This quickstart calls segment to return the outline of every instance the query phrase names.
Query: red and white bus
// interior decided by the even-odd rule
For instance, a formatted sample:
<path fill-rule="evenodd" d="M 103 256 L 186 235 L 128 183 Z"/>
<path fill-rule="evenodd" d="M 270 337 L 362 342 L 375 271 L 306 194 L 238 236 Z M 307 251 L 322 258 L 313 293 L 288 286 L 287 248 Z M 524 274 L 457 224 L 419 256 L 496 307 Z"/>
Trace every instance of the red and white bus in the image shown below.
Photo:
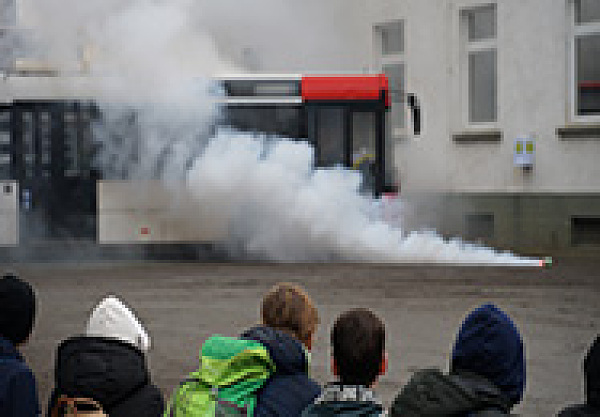
<path fill-rule="evenodd" d="M 386 143 L 386 112 L 390 106 L 390 96 L 387 77 L 381 74 L 373 75 L 294 75 L 229 76 L 220 78 L 225 94 L 225 114 L 224 121 L 239 129 L 261 132 L 306 140 L 314 146 L 317 166 L 328 166 L 339 165 L 350 168 L 363 168 L 369 188 L 377 195 L 394 188 L 390 174 L 392 167 L 392 151 Z"/>
<path fill-rule="evenodd" d="M 52 92 L 61 89 L 45 87 L 67 81 L 54 77 L 27 77 L 7 75 L 0 83 L 0 211 L 0 245 L 9 246 L 20 245 L 32 240 L 75 238 L 104 243 L 125 244 L 134 243 L 207 241 L 217 239 L 223 228 L 218 231 L 191 233 L 185 226 L 186 236 L 177 233 L 178 227 L 163 215 L 158 217 L 161 207 L 136 206 L 136 201 L 126 197 L 130 189 L 138 187 L 132 180 L 107 181 L 93 163 L 95 149 L 90 124 L 99 117 L 89 97 L 53 96 Z M 240 129 L 308 141 L 314 146 L 317 166 L 341 166 L 360 169 L 365 173 L 365 187 L 377 195 L 397 189 L 392 179 L 392 150 L 386 139 L 386 112 L 390 106 L 390 94 L 387 77 L 382 74 L 361 74 L 357 75 L 241 75 L 217 77 L 224 94 L 222 99 L 224 112 L 220 123 Z M 45 94 L 35 95 L 35 83 L 44 86 Z M 158 192 L 151 200 L 157 203 L 164 200 Z M 37 226 L 42 221 L 45 227 Z"/>

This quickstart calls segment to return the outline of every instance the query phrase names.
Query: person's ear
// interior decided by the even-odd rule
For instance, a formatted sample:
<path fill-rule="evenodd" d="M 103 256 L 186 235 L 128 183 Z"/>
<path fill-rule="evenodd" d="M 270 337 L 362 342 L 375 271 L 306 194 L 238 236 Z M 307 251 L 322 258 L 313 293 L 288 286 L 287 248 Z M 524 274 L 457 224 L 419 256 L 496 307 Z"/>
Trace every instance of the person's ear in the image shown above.
<path fill-rule="evenodd" d="M 380 376 L 385 374 L 387 372 L 388 364 L 388 356 L 387 352 L 384 352 L 380 366 L 379 374 Z"/>
<path fill-rule="evenodd" d="M 339 375 L 338 367 L 334 357 L 332 355 L 331 360 L 331 366 L 332 374 L 336 377 L 340 376 Z"/>

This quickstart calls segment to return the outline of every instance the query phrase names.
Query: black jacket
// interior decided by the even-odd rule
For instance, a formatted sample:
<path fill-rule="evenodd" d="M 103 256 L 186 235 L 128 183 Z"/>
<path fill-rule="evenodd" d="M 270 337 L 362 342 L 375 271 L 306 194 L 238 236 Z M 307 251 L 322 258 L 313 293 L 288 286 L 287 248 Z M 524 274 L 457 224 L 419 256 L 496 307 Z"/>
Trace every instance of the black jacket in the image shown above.
<path fill-rule="evenodd" d="M 40 415 L 39 403 L 38 402 L 35 378 L 32 372 L 25 363 L 22 357 L 11 342 L 0 336 L 0 416 L 5 417 L 32 417 Z"/>
<path fill-rule="evenodd" d="M 268 379 L 264 387 L 258 392 L 256 409 L 254 413 L 255 417 L 280 416 L 292 417 L 299 416 L 306 406 L 312 403 L 315 398 L 320 394 L 320 386 L 308 377 L 308 361 L 301 343 L 286 333 L 269 328 L 260 326 L 252 328 L 242 334 L 242 338 L 256 341 L 262 344 L 268 351 L 276 367 L 274 375 Z"/>
<path fill-rule="evenodd" d="M 600 417 L 600 336 L 598 336 L 590 348 L 584 361 L 585 386 L 586 392 L 586 404 L 571 406 L 559 413 L 559 417 Z"/>
<path fill-rule="evenodd" d="M 114 339 L 81 336 L 68 339 L 58 347 L 55 372 L 55 388 L 49 403 L 48 416 L 59 396 L 80 397 L 91 398 L 99 402 L 111 417 L 148 417 L 161 416 L 164 410 L 163 398 L 157 387 L 151 384 L 148 371 L 143 353 L 133 345 Z"/>
<path fill-rule="evenodd" d="M 510 401 L 503 395 L 501 391 L 485 378 L 470 373 L 446 375 L 435 369 L 427 369 L 415 373 L 411 379 L 394 400 L 390 413 L 392 417 L 442 417 L 447 416 L 460 417 L 507 416 L 511 407 Z"/>

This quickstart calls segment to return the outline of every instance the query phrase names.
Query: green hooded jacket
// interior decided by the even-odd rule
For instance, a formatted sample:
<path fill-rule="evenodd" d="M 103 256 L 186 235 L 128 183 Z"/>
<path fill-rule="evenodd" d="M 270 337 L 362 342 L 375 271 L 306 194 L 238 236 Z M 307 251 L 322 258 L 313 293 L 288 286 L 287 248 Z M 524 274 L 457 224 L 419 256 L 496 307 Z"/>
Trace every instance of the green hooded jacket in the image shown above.
<path fill-rule="evenodd" d="M 256 405 L 256 393 L 275 370 L 275 366 L 264 346 L 258 342 L 216 335 L 209 338 L 202 347 L 200 354 L 200 370 L 191 373 L 180 385 L 174 394 L 164 415 L 166 417 L 252 416 Z"/>

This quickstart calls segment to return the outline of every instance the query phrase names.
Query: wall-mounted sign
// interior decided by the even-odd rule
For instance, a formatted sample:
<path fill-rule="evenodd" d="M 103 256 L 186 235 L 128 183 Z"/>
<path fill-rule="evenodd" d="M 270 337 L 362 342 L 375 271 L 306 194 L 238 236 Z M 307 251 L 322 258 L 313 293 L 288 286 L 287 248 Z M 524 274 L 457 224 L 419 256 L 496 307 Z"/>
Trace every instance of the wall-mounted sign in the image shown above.
<path fill-rule="evenodd" d="M 514 166 L 522 168 L 530 168 L 534 165 L 535 149 L 535 143 L 533 138 L 529 137 L 521 137 L 514 140 L 513 156 Z"/>

